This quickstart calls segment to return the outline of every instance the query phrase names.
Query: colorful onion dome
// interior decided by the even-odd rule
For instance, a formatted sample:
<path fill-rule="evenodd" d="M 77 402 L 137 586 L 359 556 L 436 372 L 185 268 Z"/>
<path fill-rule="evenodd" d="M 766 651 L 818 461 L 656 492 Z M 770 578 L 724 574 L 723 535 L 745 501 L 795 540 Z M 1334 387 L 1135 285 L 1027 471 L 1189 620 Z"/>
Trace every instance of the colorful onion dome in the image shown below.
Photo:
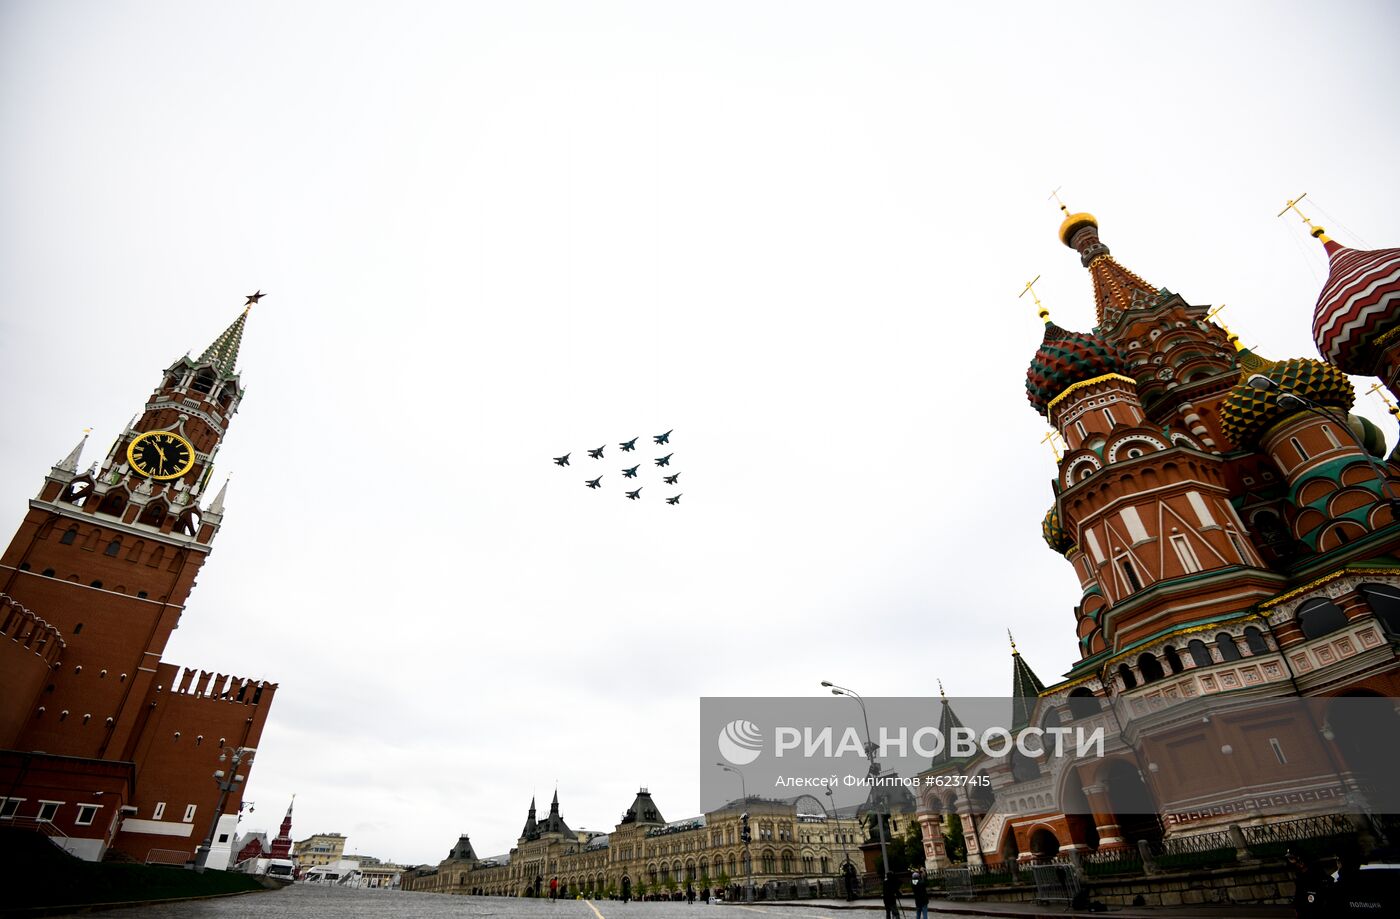
<path fill-rule="evenodd" d="M 1373 456 L 1377 458 L 1384 458 L 1386 454 L 1386 439 L 1382 430 L 1368 419 L 1359 415 L 1348 415 L 1347 422 L 1349 427 L 1366 450 Z"/>
<path fill-rule="evenodd" d="M 1349 373 L 1367 375 L 1375 371 L 1369 349 L 1384 334 L 1400 325 L 1400 249 L 1356 250 L 1344 247 L 1324 235 L 1319 228 L 1315 232 L 1328 252 L 1330 264 L 1329 275 L 1317 302 L 1313 324 L 1314 340 L 1323 358 Z"/>
<path fill-rule="evenodd" d="M 1026 387 L 1029 400 L 1040 414 L 1046 415 L 1049 403 L 1067 388 L 1077 383 L 1110 373 L 1123 373 L 1122 361 L 1114 348 L 1093 334 L 1067 331 L 1051 322 L 1046 322 L 1044 338 L 1027 371 Z"/>
<path fill-rule="evenodd" d="M 1238 358 L 1244 370 L 1240 380 L 1220 407 L 1219 416 L 1223 432 L 1240 448 L 1253 447 L 1262 434 L 1277 421 L 1298 411 L 1297 406 L 1279 405 L 1279 390 L 1296 394 L 1318 405 L 1347 412 L 1354 403 L 1355 393 L 1351 382 L 1339 369 L 1321 361 L 1299 358 L 1276 362 L 1264 362 L 1248 351 L 1241 351 Z M 1247 378 L 1257 371 L 1277 384 L 1278 390 L 1259 390 L 1250 385 Z"/>
<path fill-rule="evenodd" d="M 1045 515 L 1042 524 L 1042 535 L 1047 545 L 1058 554 L 1064 555 L 1073 547 L 1074 543 L 1064 528 L 1058 513 L 1058 505 L 1052 505 Z"/>

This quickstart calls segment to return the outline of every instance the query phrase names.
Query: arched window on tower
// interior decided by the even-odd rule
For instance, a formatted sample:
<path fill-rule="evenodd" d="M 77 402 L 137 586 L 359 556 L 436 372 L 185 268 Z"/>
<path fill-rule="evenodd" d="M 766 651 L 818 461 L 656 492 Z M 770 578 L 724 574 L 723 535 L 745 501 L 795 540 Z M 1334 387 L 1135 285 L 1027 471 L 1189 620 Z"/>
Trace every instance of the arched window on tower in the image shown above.
<path fill-rule="evenodd" d="M 213 373 L 207 370 L 198 373 L 192 382 L 191 387 L 194 391 L 207 395 L 211 393 L 217 381 Z"/>
<path fill-rule="evenodd" d="M 1089 688 L 1082 686 L 1072 689 L 1066 700 L 1072 716 L 1075 720 L 1083 718 L 1090 717 L 1101 711 L 1101 704 L 1099 700 Z"/>
<path fill-rule="evenodd" d="M 61 544 L 70 545 L 74 543 L 78 534 L 78 529 L 76 525 L 70 527 L 65 531 L 60 540 Z"/>
<path fill-rule="evenodd" d="M 1400 635 L 1400 589 L 1388 584 L 1367 583 L 1361 585 L 1359 589 L 1376 617 L 1391 635 Z"/>
<path fill-rule="evenodd" d="M 1249 626 L 1244 631 L 1244 637 L 1246 645 L 1251 655 L 1256 655 L 1268 653 L 1268 647 L 1266 642 L 1262 633 L 1257 627 Z"/>
<path fill-rule="evenodd" d="M 113 516 L 120 516 L 125 507 L 126 502 L 122 494 L 114 492 L 107 495 L 98 508 L 98 512 Z"/>
<path fill-rule="evenodd" d="M 121 547 L 121 537 L 114 537 L 107 545 L 104 551 L 104 555 L 114 557 L 118 555 Z"/>
<path fill-rule="evenodd" d="M 1145 685 L 1163 679 L 1165 675 L 1161 664 L 1155 655 L 1148 653 L 1142 653 L 1137 660 L 1138 668 Z"/>
<path fill-rule="evenodd" d="M 1315 598 L 1307 601 L 1299 607 L 1296 617 L 1299 627 L 1307 639 L 1317 638 L 1344 628 L 1347 623 L 1347 618 L 1341 609 L 1327 599 Z"/>
<path fill-rule="evenodd" d="M 1241 655 L 1236 644 L 1234 637 L 1225 631 L 1217 634 L 1215 641 L 1216 645 L 1219 650 L 1224 661 L 1236 661 L 1241 659 Z"/>
<path fill-rule="evenodd" d="M 1117 670 L 1124 689 L 1132 689 L 1137 687 L 1137 680 L 1128 664 L 1123 663 L 1118 666 Z"/>
<path fill-rule="evenodd" d="M 1210 667 L 1214 662 L 1205 643 L 1200 639 L 1192 639 L 1188 644 L 1187 649 L 1196 667 Z"/>
<path fill-rule="evenodd" d="M 1168 645 L 1163 649 L 1163 656 L 1168 672 L 1172 674 L 1180 674 L 1184 669 L 1178 650 L 1174 646 Z"/>

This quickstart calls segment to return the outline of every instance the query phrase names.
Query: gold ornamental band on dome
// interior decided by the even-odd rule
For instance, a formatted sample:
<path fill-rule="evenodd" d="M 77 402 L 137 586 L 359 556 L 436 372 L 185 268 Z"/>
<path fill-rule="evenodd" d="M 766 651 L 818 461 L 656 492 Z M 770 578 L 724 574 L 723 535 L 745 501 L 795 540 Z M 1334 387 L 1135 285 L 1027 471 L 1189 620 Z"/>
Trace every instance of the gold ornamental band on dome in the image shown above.
<path fill-rule="evenodd" d="M 1376 348 L 1384 345 L 1400 335 L 1400 325 L 1388 330 L 1377 337 L 1371 344 L 1371 348 Z"/>
<path fill-rule="evenodd" d="M 1116 373 L 1108 373 L 1072 384 L 1047 403 L 1046 410 L 1047 418 L 1056 405 L 1068 396 L 1078 390 L 1092 386 L 1098 383 L 1110 380 L 1117 380 L 1136 386 L 1137 381 L 1129 377 Z"/>

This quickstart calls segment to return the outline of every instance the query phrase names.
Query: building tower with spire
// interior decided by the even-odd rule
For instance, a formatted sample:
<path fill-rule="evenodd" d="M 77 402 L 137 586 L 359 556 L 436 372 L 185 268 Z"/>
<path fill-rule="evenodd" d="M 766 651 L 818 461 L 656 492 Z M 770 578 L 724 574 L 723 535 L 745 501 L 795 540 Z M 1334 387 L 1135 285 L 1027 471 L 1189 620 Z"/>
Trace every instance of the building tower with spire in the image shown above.
<path fill-rule="evenodd" d="M 1059 237 L 1089 271 L 1094 314 L 1089 332 L 1056 325 L 1036 298 L 1045 331 L 1025 376 L 1028 399 L 1064 442 L 1040 530 L 1048 546 L 1071 564 L 1081 591 L 1073 615 L 1078 660 L 1059 682 L 1044 684 L 1012 644 L 1012 728 L 1106 724 L 1110 739 L 1104 758 L 1071 762 L 1021 754 L 931 763 L 930 776 L 954 772 L 986 776 L 994 793 L 927 791 L 919 812 L 932 865 L 944 858 L 937 830 L 948 818 L 961 817 L 969 861 L 1026 861 L 1074 851 L 1084 854 L 1191 836 L 1233 823 L 1356 815 L 1359 800 L 1380 814 L 1400 812 L 1389 764 L 1366 752 L 1361 734 L 1396 735 L 1400 720 L 1388 706 L 1365 729 L 1330 709 L 1325 733 L 1299 717 L 1269 723 L 1268 730 L 1226 718 L 1166 718 L 1172 707 L 1221 699 L 1260 701 L 1298 696 L 1400 696 L 1400 501 L 1400 469 L 1385 460 L 1384 437 L 1370 422 L 1350 414 L 1356 394 L 1346 373 L 1375 375 L 1395 394 L 1400 371 L 1400 249 L 1360 252 L 1340 247 L 1318 229 L 1333 269 L 1316 305 L 1313 330 L 1324 359 L 1270 359 L 1248 350 L 1203 307 L 1150 282 L 1113 258 L 1094 216 L 1063 207 Z"/>
<path fill-rule="evenodd" d="M 291 858 L 293 843 L 291 832 L 294 801 L 294 796 L 292 797 L 278 833 L 271 843 L 269 853 L 269 857 L 277 859 L 287 859 Z"/>
<path fill-rule="evenodd" d="M 211 502 L 207 495 L 215 457 L 244 395 L 237 369 L 238 352 L 248 317 L 247 308 L 196 358 L 184 355 L 165 368 L 155 388 L 100 461 L 80 471 L 83 441 L 51 468 L 0 560 L 0 624 L 11 641 L 0 644 L 0 775 L 21 819 L 31 816 L 59 827 L 70 837 L 69 848 L 86 858 L 101 858 L 110 846 L 143 860 L 151 849 L 194 852 L 209 827 L 219 792 L 209 777 L 230 748 L 256 747 L 276 686 L 263 681 L 181 667 L 161 659 L 224 518 L 226 493 L 222 488 Z M 226 801 L 210 864 L 228 854 L 243 786 Z M 53 814 L 29 813 L 41 799 L 62 801 Z"/>

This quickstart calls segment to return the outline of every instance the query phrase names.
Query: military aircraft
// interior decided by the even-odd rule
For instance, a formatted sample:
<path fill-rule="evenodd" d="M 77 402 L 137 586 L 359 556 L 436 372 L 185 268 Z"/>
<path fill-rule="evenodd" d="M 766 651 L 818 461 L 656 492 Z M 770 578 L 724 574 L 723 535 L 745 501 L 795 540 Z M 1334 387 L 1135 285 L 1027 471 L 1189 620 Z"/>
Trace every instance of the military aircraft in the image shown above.
<path fill-rule="evenodd" d="M 632 440 L 620 443 L 619 446 L 623 452 L 629 452 L 634 450 L 637 438 L 634 437 Z"/>
<path fill-rule="evenodd" d="M 654 462 L 659 467 L 669 466 L 670 462 L 670 458 L 675 454 L 672 453 L 660 458 L 656 458 Z"/>
<path fill-rule="evenodd" d="M 603 458 L 605 445 L 595 449 L 589 449 L 588 451 L 590 458 L 596 459 Z"/>
<path fill-rule="evenodd" d="M 566 454 L 562 456 L 554 458 L 553 461 L 558 466 L 569 466 L 569 456 L 572 454 Z"/>
<path fill-rule="evenodd" d="M 663 481 L 667 484 L 676 484 L 678 480 L 680 473 L 676 473 L 676 474 L 669 476 L 664 477 Z"/>
<path fill-rule="evenodd" d="M 630 468 L 621 470 L 625 478 L 636 478 L 639 466 L 634 466 Z"/>
<path fill-rule="evenodd" d="M 679 499 L 680 501 L 681 494 L 676 495 L 676 496 L 666 499 L 666 503 L 670 505 L 678 505 Z"/>
<path fill-rule="evenodd" d="M 672 429 L 662 434 L 654 435 L 653 439 L 655 444 L 667 444 L 669 441 L 669 437 L 674 429 Z"/>
<path fill-rule="evenodd" d="M 627 498 L 632 500 L 636 500 L 639 498 L 642 487 L 640 487 L 634 491 L 630 491 L 625 493 Z"/>
<path fill-rule="evenodd" d="M 586 480 L 585 484 L 588 488 L 592 489 L 596 489 L 600 487 L 601 476 L 591 480 Z"/>

